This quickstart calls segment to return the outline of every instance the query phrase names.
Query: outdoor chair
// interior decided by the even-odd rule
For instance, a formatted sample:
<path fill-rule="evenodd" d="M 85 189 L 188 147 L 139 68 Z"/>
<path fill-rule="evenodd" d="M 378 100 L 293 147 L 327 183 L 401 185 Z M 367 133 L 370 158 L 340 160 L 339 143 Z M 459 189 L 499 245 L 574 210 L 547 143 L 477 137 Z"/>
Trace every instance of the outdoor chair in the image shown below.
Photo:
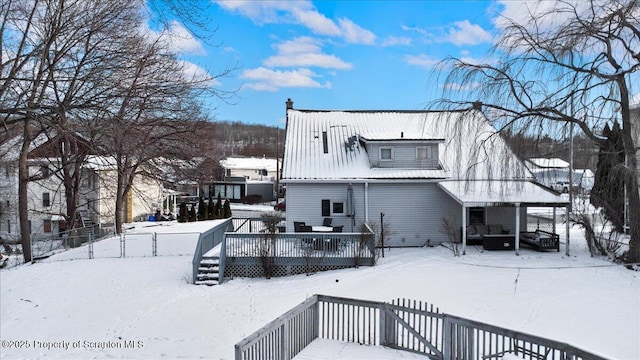
<path fill-rule="evenodd" d="M 334 226 L 332 232 L 337 233 L 342 233 L 343 231 L 343 227 L 345 226 Z"/>
<path fill-rule="evenodd" d="M 332 222 L 332 218 L 329 217 L 325 217 L 323 220 L 323 226 L 328 227 L 330 227 Z"/>
<path fill-rule="evenodd" d="M 301 229 L 302 226 L 305 226 L 305 222 L 294 222 L 294 232 L 304 232 Z"/>

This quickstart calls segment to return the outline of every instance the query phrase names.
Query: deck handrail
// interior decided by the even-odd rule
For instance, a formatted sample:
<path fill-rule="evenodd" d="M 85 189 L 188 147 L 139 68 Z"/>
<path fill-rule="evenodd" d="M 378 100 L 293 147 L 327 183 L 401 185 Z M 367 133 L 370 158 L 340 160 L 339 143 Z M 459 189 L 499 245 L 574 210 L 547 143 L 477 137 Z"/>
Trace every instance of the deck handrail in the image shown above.
<path fill-rule="evenodd" d="M 261 328 L 235 345 L 235 360 L 270 359 L 290 360 L 317 338 L 336 340 L 372 345 L 382 345 L 398 349 L 424 354 L 433 359 L 452 360 L 462 359 L 477 360 L 498 358 L 507 353 L 513 353 L 526 359 L 606 360 L 604 356 L 592 353 L 566 343 L 435 311 L 414 308 L 410 306 L 365 300 L 343 298 L 323 295 L 313 295 L 300 304 Z M 427 330 L 427 326 L 412 328 L 416 323 L 425 325 L 428 321 L 432 326 Z"/>
<path fill-rule="evenodd" d="M 233 230 L 232 218 L 219 221 L 220 223 L 200 234 L 198 240 L 194 253 L 192 263 L 192 281 L 195 285 L 197 281 L 198 269 L 202 259 L 205 254 L 219 244 L 223 242 L 224 238 L 224 232 Z"/>

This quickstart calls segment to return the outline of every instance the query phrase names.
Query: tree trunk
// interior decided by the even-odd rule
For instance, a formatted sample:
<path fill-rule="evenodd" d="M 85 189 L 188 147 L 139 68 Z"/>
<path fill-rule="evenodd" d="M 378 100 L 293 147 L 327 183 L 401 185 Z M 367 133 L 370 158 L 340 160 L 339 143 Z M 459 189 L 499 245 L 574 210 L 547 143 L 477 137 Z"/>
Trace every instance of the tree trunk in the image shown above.
<path fill-rule="evenodd" d="M 28 205 L 29 203 L 28 192 L 29 176 L 28 161 L 28 157 L 31 140 L 31 122 L 30 118 L 31 114 L 27 114 L 27 118 L 24 123 L 22 148 L 20 153 L 18 167 L 18 207 L 21 243 L 22 247 L 24 262 L 28 263 L 32 261 L 31 252 L 31 242 Z"/>

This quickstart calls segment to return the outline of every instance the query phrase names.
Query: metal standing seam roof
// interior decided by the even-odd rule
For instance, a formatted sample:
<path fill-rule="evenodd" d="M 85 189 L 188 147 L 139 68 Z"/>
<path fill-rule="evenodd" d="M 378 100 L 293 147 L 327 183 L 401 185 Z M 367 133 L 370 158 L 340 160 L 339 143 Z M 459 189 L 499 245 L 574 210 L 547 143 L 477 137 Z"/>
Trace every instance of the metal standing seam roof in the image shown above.
<path fill-rule="evenodd" d="M 530 179 L 534 176 L 511 151 L 480 111 L 473 110 L 465 111 L 333 111 L 287 109 L 287 127 L 282 178 L 284 182 L 309 179 L 322 180 L 349 180 L 368 179 L 391 180 L 484 179 Z M 377 168 L 371 166 L 364 144 L 359 139 L 438 142 L 441 168 L 437 170 L 419 169 Z M 323 152 L 323 131 L 327 134 L 328 153 Z"/>
<path fill-rule="evenodd" d="M 555 194 L 532 182 L 528 181 L 507 180 L 505 181 L 482 181 L 442 181 L 437 184 L 441 188 L 459 203 L 468 207 L 476 207 L 495 206 L 507 204 L 514 204 L 518 203 L 524 206 L 565 206 L 570 202 L 556 194 Z"/>

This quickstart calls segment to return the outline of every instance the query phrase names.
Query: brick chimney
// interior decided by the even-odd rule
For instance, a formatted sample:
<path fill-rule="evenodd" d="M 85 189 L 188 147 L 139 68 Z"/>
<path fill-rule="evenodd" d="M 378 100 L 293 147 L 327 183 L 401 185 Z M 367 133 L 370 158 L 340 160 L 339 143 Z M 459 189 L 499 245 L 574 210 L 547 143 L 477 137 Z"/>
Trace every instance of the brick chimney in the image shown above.
<path fill-rule="evenodd" d="M 292 102 L 291 98 L 288 98 L 286 102 L 286 108 L 287 110 L 292 109 L 293 109 L 293 100 Z"/>
<path fill-rule="evenodd" d="M 479 101 L 479 100 L 472 103 L 472 109 L 475 110 L 482 111 L 483 102 Z"/>

